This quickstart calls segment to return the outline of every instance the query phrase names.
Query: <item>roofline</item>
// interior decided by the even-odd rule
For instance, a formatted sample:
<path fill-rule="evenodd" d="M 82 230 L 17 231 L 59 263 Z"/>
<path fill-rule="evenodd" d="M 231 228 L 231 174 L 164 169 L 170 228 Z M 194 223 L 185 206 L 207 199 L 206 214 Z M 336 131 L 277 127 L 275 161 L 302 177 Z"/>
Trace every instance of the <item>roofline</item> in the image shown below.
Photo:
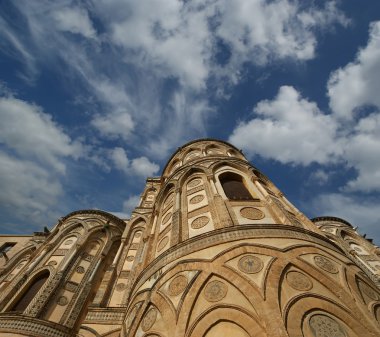
<path fill-rule="evenodd" d="M 241 150 L 237 148 L 233 145 L 225 141 L 213 138 L 202 138 L 200 139 L 193 140 L 191 141 L 186 143 L 178 148 L 172 155 L 168 160 L 165 166 L 162 171 L 162 176 L 166 169 L 167 169 L 168 165 L 178 152 L 179 152 L 184 148 L 192 144 L 199 142 L 208 141 L 212 141 L 222 143 L 231 147 L 237 151 L 241 153 Z"/>
<path fill-rule="evenodd" d="M 321 221 L 335 221 L 343 223 L 351 227 L 354 227 L 349 222 L 341 218 L 332 216 L 319 216 L 321 217 L 317 217 L 310 219 L 313 223 L 315 223 Z"/>

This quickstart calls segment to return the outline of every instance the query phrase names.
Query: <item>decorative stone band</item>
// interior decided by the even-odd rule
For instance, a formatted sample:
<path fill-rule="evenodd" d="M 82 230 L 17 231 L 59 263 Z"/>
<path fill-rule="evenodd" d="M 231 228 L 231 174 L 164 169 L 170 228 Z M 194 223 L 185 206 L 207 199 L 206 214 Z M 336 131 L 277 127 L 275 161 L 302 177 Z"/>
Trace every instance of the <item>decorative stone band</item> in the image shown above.
<path fill-rule="evenodd" d="M 284 225 L 262 224 L 255 225 L 245 225 L 244 228 L 240 227 L 233 227 L 223 228 L 202 234 L 182 242 L 170 248 L 164 252 L 154 260 L 144 270 L 139 276 L 134 286 L 137 289 L 150 277 L 159 270 L 172 261 L 177 260 L 186 255 L 190 252 L 210 247 L 218 244 L 240 240 L 245 240 L 248 238 L 294 238 L 303 240 L 314 243 L 320 246 L 335 250 L 339 255 L 341 252 L 336 246 L 323 236 L 302 228 L 292 227 L 285 227 Z"/>
<path fill-rule="evenodd" d="M 113 309 L 109 309 L 91 310 L 87 313 L 84 323 L 105 322 L 116 324 L 122 324 L 125 314 L 125 312 L 119 311 L 115 311 L 119 309 L 111 308 Z"/>
<path fill-rule="evenodd" d="M 68 337 L 73 336 L 73 332 L 66 327 L 58 324 L 42 320 L 32 318 L 28 316 L 20 315 L 4 314 L 0 314 L 0 332 L 15 333 L 23 334 L 28 336 L 43 337 Z"/>

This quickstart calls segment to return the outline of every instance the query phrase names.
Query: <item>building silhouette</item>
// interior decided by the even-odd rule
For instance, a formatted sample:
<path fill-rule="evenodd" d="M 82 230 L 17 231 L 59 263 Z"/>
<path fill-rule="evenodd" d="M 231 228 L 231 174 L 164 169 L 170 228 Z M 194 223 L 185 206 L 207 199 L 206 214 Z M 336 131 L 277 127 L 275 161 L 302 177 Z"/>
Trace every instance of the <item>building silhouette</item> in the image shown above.
<path fill-rule="evenodd" d="M 186 144 L 174 153 L 163 170 L 161 177 L 148 178 L 139 204 L 126 221 L 109 213 L 96 210 L 75 211 L 60 219 L 52 229 L 29 236 L 0 236 L 0 336 L 32 336 L 133 337 L 355 337 L 380 337 L 380 249 L 359 234 L 347 221 L 333 217 L 321 217 L 310 220 L 292 205 L 264 174 L 250 164 L 239 150 L 226 142 L 209 139 L 201 139 Z"/>

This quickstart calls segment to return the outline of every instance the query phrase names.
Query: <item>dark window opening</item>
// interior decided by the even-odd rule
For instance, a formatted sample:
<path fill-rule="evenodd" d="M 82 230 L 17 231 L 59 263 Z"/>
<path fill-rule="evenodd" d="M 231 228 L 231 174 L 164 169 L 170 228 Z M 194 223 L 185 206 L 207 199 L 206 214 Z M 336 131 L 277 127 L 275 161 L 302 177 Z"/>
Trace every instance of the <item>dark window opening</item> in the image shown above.
<path fill-rule="evenodd" d="M 19 299 L 10 311 L 21 312 L 23 312 L 27 307 L 32 300 L 36 295 L 46 281 L 50 275 L 48 271 L 45 271 L 36 277 L 25 292 L 24 293 Z"/>
<path fill-rule="evenodd" d="M 13 247 L 17 244 L 12 242 L 8 242 L 4 244 L 0 247 L 0 255 L 6 253 Z"/>
<path fill-rule="evenodd" d="M 246 187 L 241 176 L 236 174 L 230 173 L 225 173 L 220 176 L 219 179 L 226 195 L 228 199 L 233 200 L 253 200 L 252 196 Z"/>

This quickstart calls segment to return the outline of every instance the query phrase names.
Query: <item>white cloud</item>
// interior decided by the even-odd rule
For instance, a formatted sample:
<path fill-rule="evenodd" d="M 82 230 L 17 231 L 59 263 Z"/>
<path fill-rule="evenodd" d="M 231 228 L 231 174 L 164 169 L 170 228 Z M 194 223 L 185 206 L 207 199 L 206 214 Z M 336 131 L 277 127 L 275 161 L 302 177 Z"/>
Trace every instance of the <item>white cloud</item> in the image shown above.
<path fill-rule="evenodd" d="M 145 177 L 151 176 L 158 172 L 159 166 L 151 161 L 147 158 L 145 156 L 129 160 L 126 153 L 124 149 L 120 147 L 117 147 L 109 151 L 110 158 L 114 164 L 115 168 L 127 174 L 130 174 L 138 176 Z"/>
<path fill-rule="evenodd" d="M 51 116 L 42 111 L 41 107 L 10 96 L 8 97 L 0 97 L 0 142 L 1 146 L 0 157 L 0 202 L 2 216 L 7 215 L 15 221 L 19 219 L 28 219 L 29 224 L 46 224 L 56 219 L 60 203 L 56 202 L 65 195 L 61 181 L 69 160 L 78 158 L 83 155 L 83 149 L 80 143 L 72 141 L 70 137 L 52 120 Z"/>
<path fill-rule="evenodd" d="M 136 62 L 142 67 L 149 67 L 162 76 L 176 76 L 186 88 L 203 89 L 207 79 L 213 72 L 236 81 L 239 77 L 239 73 L 244 63 L 265 64 L 274 59 L 284 59 L 307 60 L 314 57 L 317 42 L 315 34 L 317 29 L 329 27 L 336 23 L 345 25 L 349 22 L 337 8 L 335 1 L 328 1 L 324 8 L 302 7 L 296 2 L 285 0 L 271 2 L 238 0 L 233 2 L 226 0 L 205 2 L 193 1 L 181 2 L 174 0 L 162 0 L 149 3 L 137 2 L 104 1 L 97 4 L 98 12 L 106 13 L 108 16 L 115 15 L 116 20 L 110 25 L 114 42 L 126 49 L 126 60 Z M 218 41 L 222 41 L 230 50 L 231 56 L 224 68 L 213 65 L 218 51 Z"/>
<path fill-rule="evenodd" d="M 322 113 L 318 108 L 316 104 L 305 99 L 291 86 L 282 86 L 279 90 L 278 94 L 272 101 L 266 100 L 259 102 L 254 110 L 255 118 L 247 122 L 240 123 L 234 130 L 228 141 L 245 150 L 249 156 L 259 155 L 265 158 L 273 158 L 283 163 L 307 165 L 313 162 L 322 163 L 328 163 L 335 160 L 342 150 L 340 142 L 336 137 L 337 125 L 331 117 Z"/>
<path fill-rule="evenodd" d="M 67 8 L 59 8 L 52 13 L 52 18 L 53 17 L 56 23 L 57 28 L 60 30 L 82 35 L 87 38 L 96 38 L 96 32 L 89 17 L 87 10 L 83 8 L 75 7 Z"/>
<path fill-rule="evenodd" d="M 328 173 L 322 169 L 317 169 L 315 172 L 314 170 L 310 176 L 311 181 L 314 181 L 321 185 L 322 185 L 328 182 L 329 178 L 330 178 Z"/>
<path fill-rule="evenodd" d="M 346 189 L 350 191 L 363 191 L 367 192 L 374 191 L 380 191 L 380 113 L 374 113 L 361 119 L 356 126 L 352 135 L 348 136 L 347 144 L 345 150 L 344 158 L 348 161 L 348 163 L 358 170 L 358 177 L 348 182 Z"/>
<path fill-rule="evenodd" d="M 353 119 L 355 110 L 363 106 L 373 105 L 380 109 L 380 20 L 371 24 L 369 39 L 367 45 L 358 52 L 355 60 L 344 67 L 337 70 L 331 74 L 328 84 L 328 93 L 330 100 L 330 106 L 332 110 L 337 117 L 345 119 Z"/>
<path fill-rule="evenodd" d="M 44 113 L 40 107 L 12 97 L 0 97 L 0 142 L 10 149 L 14 151 L 20 156 L 34 160 L 39 159 L 44 165 L 48 164 L 60 172 L 64 172 L 64 164 L 59 158 L 72 157 L 77 158 L 81 153 L 82 149 L 80 144 L 72 141 L 60 128 L 52 119 L 50 115 Z"/>
<path fill-rule="evenodd" d="M 157 164 L 150 162 L 148 158 L 144 157 L 140 157 L 132 160 L 131 167 L 132 171 L 137 175 L 139 175 L 143 177 L 149 177 L 157 173 L 159 169 L 159 167 Z"/>
<path fill-rule="evenodd" d="M 117 112 L 112 112 L 108 114 L 102 115 L 95 115 L 91 123 L 95 127 L 96 127 L 101 134 L 109 138 L 121 138 L 127 140 L 130 134 L 134 127 L 134 123 L 129 113 L 125 111 L 119 111 Z"/>
<path fill-rule="evenodd" d="M 140 202 L 140 196 L 138 195 L 134 195 L 132 196 L 131 196 L 123 202 L 123 212 L 126 212 L 129 217 L 132 211 L 133 211 L 135 207 L 137 207 Z"/>

